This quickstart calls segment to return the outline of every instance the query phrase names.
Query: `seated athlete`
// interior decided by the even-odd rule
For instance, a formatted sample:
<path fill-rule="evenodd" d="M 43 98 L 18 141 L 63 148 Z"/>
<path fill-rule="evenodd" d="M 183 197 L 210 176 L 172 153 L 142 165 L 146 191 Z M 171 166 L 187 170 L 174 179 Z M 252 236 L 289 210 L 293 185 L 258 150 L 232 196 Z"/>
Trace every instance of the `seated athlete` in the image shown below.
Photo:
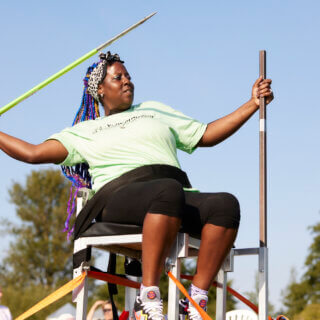
<path fill-rule="evenodd" d="M 201 193 L 192 188 L 185 173 L 181 170 L 177 157 L 177 149 L 191 153 L 198 147 L 211 147 L 223 141 L 235 132 L 259 109 L 259 97 L 265 97 L 267 105 L 273 98 L 270 79 L 257 79 L 253 86 L 250 100 L 228 115 L 205 125 L 159 102 L 151 101 L 133 105 L 134 87 L 129 74 L 118 55 L 113 55 L 109 53 L 100 55 L 100 62 L 90 67 L 84 80 L 85 85 L 83 99 L 73 126 L 53 135 L 46 142 L 34 145 L 0 132 L 0 148 L 10 156 L 21 161 L 32 163 L 53 163 L 63 165 L 65 174 L 71 178 L 75 186 L 90 185 L 95 194 L 83 210 L 94 211 L 96 219 L 100 221 L 139 225 L 143 226 L 142 261 L 143 274 L 140 295 L 136 298 L 135 309 L 136 318 L 157 320 L 164 319 L 159 289 L 158 285 L 166 257 L 179 229 L 183 227 L 186 232 L 201 235 L 201 242 L 196 271 L 190 290 L 192 298 L 202 307 L 206 308 L 208 291 L 221 265 L 235 240 L 240 219 L 240 210 L 238 200 L 230 193 Z M 189 319 L 202 319 L 193 306 L 189 304 Z M 99 102 L 104 110 L 105 116 L 99 117 Z"/>

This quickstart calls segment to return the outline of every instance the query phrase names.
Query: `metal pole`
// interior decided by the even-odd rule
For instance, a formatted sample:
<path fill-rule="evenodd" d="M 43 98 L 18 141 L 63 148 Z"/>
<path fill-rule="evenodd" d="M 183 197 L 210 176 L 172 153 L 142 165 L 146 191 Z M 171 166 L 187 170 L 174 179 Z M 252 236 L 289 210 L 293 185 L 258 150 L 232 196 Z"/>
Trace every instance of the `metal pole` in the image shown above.
<path fill-rule="evenodd" d="M 104 48 L 110 45 L 117 40 L 149 19 L 157 13 L 154 12 L 130 27 L 125 30 L 111 39 L 92 50 L 64 68 L 59 71 L 31 89 L 11 102 L 6 105 L 0 109 L 0 116 L 7 111 L 13 107 L 38 91 L 66 73 L 77 66 L 97 53 Z"/>
<path fill-rule="evenodd" d="M 259 141 L 259 148 L 260 158 L 259 162 L 260 180 L 259 208 L 260 218 L 260 237 L 259 260 L 259 320 L 268 320 L 268 259 L 267 236 L 267 188 L 266 165 L 266 125 L 266 105 L 265 98 L 260 98 L 259 115 L 260 122 Z M 264 80 L 266 77 L 266 51 L 261 50 L 259 54 L 259 72 Z"/>
<path fill-rule="evenodd" d="M 260 141 L 259 145 L 260 153 L 260 166 L 259 164 L 260 172 L 260 192 L 259 199 L 260 205 L 259 204 L 260 220 L 260 247 L 267 247 L 267 188 L 266 165 L 267 165 L 266 160 L 266 107 L 265 98 L 260 98 L 260 105 L 259 109 L 260 119 L 260 132 L 259 137 Z M 260 51 L 259 60 L 260 70 L 259 72 L 263 79 L 266 79 L 266 51 L 262 50 Z"/>

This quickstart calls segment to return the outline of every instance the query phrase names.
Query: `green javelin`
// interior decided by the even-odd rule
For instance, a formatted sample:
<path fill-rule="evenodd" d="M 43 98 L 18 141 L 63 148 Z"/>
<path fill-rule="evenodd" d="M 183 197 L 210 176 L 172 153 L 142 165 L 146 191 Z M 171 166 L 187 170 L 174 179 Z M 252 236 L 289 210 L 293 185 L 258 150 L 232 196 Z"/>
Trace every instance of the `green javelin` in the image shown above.
<path fill-rule="evenodd" d="M 17 98 L 0 109 L 0 115 L 1 115 L 9 110 L 19 103 L 26 99 L 33 94 L 49 84 L 61 76 L 77 66 L 97 53 L 104 48 L 110 45 L 118 39 L 137 27 L 157 13 L 154 12 L 130 27 L 125 30 L 111 39 L 81 57 L 58 72 L 51 76 L 41 83 L 37 85 L 27 92 Z"/>

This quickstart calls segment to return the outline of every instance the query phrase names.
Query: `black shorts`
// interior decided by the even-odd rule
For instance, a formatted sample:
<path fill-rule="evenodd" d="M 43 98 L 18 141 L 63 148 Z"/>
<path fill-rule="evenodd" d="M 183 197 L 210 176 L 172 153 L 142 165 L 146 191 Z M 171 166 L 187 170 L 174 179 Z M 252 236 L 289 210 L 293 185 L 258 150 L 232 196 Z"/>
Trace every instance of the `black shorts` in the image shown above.
<path fill-rule="evenodd" d="M 182 219 L 182 227 L 184 231 L 193 234 L 200 234 L 203 226 L 206 224 L 211 224 L 228 228 L 238 228 L 240 220 L 240 209 L 238 200 L 231 194 L 222 192 L 218 193 L 205 193 L 184 191 L 181 184 L 174 179 L 168 178 L 161 178 L 143 182 L 132 182 L 122 187 L 110 196 L 101 213 L 97 218 L 97 221 L 139 225 L 143 225 L 144 218 L 147 213 L 163 214 L 169 216 L 177 217 Z"/>

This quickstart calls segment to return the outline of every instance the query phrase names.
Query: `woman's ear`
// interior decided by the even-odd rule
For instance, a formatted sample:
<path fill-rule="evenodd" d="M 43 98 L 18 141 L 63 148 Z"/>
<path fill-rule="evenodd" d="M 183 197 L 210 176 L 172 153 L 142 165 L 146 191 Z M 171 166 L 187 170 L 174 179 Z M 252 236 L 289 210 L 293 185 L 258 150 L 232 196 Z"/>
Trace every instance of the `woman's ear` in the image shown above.
<path fill-rule="evenodd" d="M 98 91 L 97 92 L 100 97 L 101 94 L 102 96 L 104 92 L 103 91 L 102 86 L 100 83 L 98 86 Z"/>

